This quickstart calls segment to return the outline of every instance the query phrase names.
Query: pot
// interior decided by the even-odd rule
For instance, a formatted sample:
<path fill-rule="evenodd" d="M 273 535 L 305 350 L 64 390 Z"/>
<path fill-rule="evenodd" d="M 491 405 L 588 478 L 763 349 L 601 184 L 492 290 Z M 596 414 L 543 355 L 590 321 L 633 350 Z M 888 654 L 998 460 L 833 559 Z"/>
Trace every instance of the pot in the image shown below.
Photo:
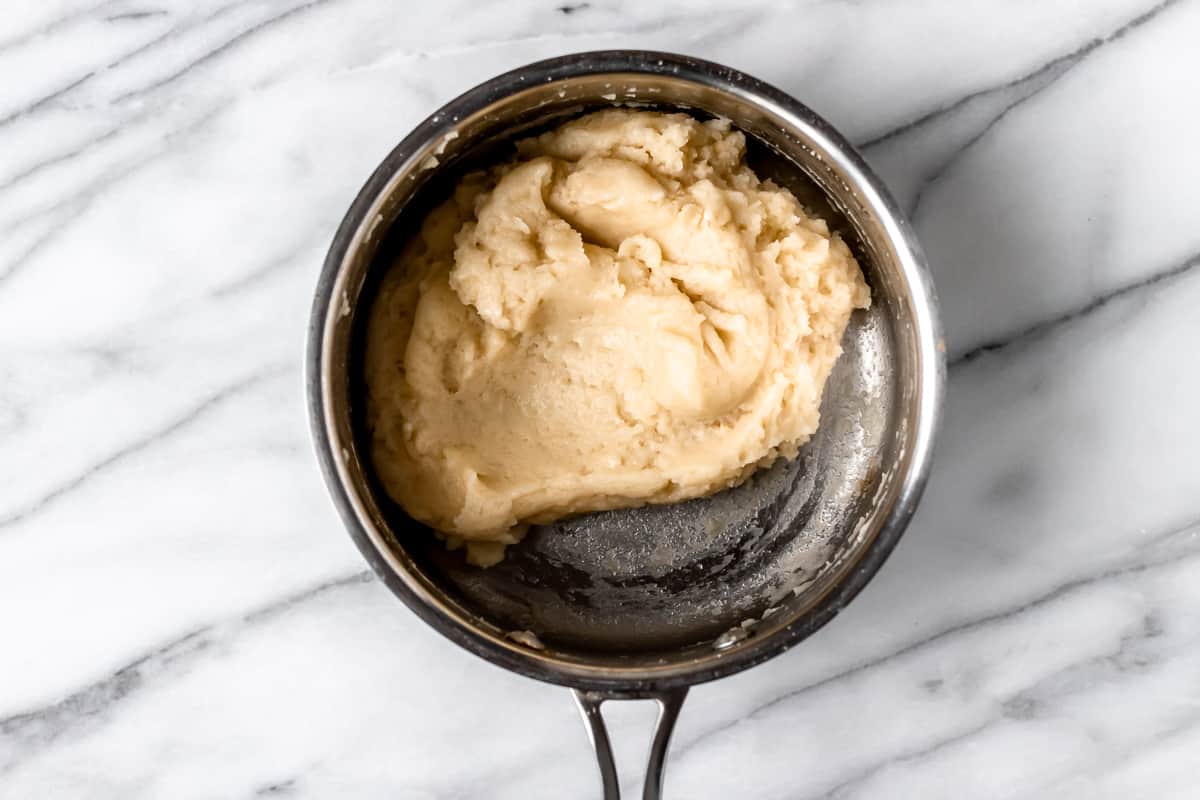
<path fill-rule="evenodd" d="M 354 200 L 333 240 L 318 282 L 309 333 L 307 391 L 317 454 L 333 499 L 352 537 L 380 579 L 425 622 L 457 644 L 504 669 L 573 689 L 596 751 L 606 799 L 619 797 L 619 783 L 600 706 L 614 699 L 653 699 L 660 707 L 642 797 L 660 798 L 669 737 L 689 686 L 737 673 L 780 654 L 827 623 L 858 594 L 885 561 L 912 516 L 927 477 L 944 389 L 944 351 L 932 285 L 919 245 L 894 200 L 850 144 L 811 110 L 781 91 L 728 67 L 684 56 L 644 51 L 601 51 L 549 59 L 506 73 L 465 92 L 418 125 L 383 161 Z M 821 427 L 793 461 L 781 461 L 733 489 L 685 503 L 592 514 L 534 529 L 500 564 L 486 570 L 470 566 L 389 500 L 372 471 L 363 411 L 363 329 L 378 280 L 408 236 L 464 172 L 509 156 L 513 141 L 583 113 L 612 105 L 644 106 L 728 119 L 748 137 L 748 158 L 757 173 L 787 187 L 841 234 L 857 256 L 874 296 L 870 310 L 855 313 L 843 341 L 844 350 L 824 390 Z"/>

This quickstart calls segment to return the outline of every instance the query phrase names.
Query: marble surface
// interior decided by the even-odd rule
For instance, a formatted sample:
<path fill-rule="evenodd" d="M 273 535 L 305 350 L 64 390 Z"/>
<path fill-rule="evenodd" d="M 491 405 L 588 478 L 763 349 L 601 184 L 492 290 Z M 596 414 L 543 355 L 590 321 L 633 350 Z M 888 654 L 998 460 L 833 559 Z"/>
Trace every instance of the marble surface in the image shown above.
<path fill-rule="evenodd" d="M 1200 56 L 1198 0 L 817 2 L 443 2 L 402 5 L 384 0 L 33 0 L 5 4 L 0 33 L 0 798 L 572 798 L 598 795 L 593 759 L 566 692 L 504 673 L 442 641 L 369 577 L 327 500 L 309 445 L 300 380 L 304 330 L 316 273 L 334 227 L 369 170 L 414 123 L 456 93 L 511 66 L 565 52 L 616 46 L 671 49 L 723 61 L 781 86 L 817 109 L 861 146 L 916 221 L 941 293 L 952 361 L 946 422 L 927 499 L 894 556 L 854 605 L 815 637 L 769 664 L 692 692 L 675 736 L 668 798 L 1195 798 L 1200 790 L 1200 420 L 1197 416 L 1200 282 Z M 638 703 L 609 709 L 620 761 L 633 788 L 652 711 Z"/>

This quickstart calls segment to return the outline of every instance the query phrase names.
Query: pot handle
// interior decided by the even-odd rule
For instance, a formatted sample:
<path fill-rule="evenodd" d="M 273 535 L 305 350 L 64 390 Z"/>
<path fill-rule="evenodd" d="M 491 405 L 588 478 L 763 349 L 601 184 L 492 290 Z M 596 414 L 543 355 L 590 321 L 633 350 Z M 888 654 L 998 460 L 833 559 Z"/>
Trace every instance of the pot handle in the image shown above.
<path fill-rule="evenodd" d="M 588 735 L 595 751 L 603 785 L 603 800 L 620 800 L 620 786 L 609 737 L 600 707 L 606 700 L 626 700 L 649 699 L 656 701 L 659 708 L 649 755 L 642 796 L 644 800 L 661 800 L 668 746 L 679 713 L 688 691 L 687 687 L 669 690 L 628 693 L 573 690 L 574 697 L 587 729 Z"/>

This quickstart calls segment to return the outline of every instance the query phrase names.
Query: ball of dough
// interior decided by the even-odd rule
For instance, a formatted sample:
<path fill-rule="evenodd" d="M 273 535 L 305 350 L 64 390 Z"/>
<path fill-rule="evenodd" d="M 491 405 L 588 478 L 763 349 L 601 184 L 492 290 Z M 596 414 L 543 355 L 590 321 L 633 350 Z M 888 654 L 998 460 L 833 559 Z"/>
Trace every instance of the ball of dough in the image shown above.
<path fill-rule="evenodd" d="M 808 215 L 791 192 L 757 177 L 744 162 L 745 137 L 723 120 L 699 121 L 687 115 L 607 109 L 519 143 L 515 161 L 463 178 L 452 199 L 432 213 L 385 277 L 369 318 L 365 366 L 373 461 L 387 491 L 409 514 L 469 548 L 475 561 L 494 561 L 528 526 L 582 512 L 691 499 L 734 485 L 780 456 L 792 457 L 817 428 L 819 400 L 853 309 L 869 306 L 870 292 L 849 249 L 822 219 Z"/>

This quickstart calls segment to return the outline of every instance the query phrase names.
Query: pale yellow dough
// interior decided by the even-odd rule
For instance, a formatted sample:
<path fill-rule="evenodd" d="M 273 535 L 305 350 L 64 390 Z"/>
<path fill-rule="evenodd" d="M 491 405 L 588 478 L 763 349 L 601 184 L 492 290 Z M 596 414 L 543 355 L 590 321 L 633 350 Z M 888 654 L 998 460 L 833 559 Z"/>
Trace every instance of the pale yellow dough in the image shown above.
<path fill-rule="evenodd" d="M 807 215 L 792 193 L 758 177 L 744 164 L 744 136 L 722 120 L 704 122 L 679 114 L 613 109 L 589 115 L 519 145 L 516 161 L 463 179 L 453 199 L 434 213 L 385 278 L 370 319 L 365 367 L 374 463 L 388 492 L 413 516 L 447 535 L 452 544 L 465 540 L 476 563 L 497 560 L 528 526 L 581 512 L 684 500 L 732 486 L 779 456 L 792 457 L 817 428 L 819 400 L 853 309 L 869 306 L 870 292 L 849 249 L 823 220 Z"/>

